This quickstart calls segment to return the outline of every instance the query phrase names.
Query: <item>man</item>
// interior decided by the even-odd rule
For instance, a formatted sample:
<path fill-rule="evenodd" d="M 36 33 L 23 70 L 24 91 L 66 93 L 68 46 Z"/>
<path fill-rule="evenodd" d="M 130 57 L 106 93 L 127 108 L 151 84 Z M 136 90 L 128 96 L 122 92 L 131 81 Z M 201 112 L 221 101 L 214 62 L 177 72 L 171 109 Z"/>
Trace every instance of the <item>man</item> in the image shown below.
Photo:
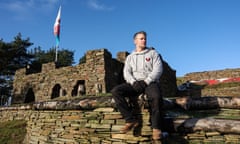
<path fill-rule="evenodd" d="M 147 34 L 143 30 L 139 32 L 135 33 L 133 37 L 135 46 L 135 50 L 131 54 L 127 56 L 124 67 L 123 73 L 126 83 L 121 84 L 113 88 L 111 92 L 115 101 L 116 105 L 120 112 L 123 116 L 126 122 L 124 127 L 119 131 L 122 133 L 126 133 L 132 129 L 137 127 L 139 125 L 139 121 L 136 116 L 134 111 L 138 105 L 137 102 L 138 96 L 144 92 L 147 96 L 149 101 L 150 111 L 150 120 L 153 131 L 152 139 L 156 140 L 161 139 L 162 134 L 161 127 L 162 116 L 161 109 L 163 102 L 161 91 L 159 85 L 159 80 L 163 70 L 162 62 L 160 56 L 157 51 L 152 48 L 146 47 L 147 39 Z"/>

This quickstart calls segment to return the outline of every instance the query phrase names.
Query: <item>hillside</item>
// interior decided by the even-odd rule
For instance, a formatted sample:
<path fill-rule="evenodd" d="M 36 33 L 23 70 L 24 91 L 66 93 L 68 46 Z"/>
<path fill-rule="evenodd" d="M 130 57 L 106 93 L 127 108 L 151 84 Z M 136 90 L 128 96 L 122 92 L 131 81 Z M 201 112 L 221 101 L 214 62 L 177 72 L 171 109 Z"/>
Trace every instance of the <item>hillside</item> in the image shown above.
<path fill-rule="evenodd" d="M 181 95 L 202 96 L 239 96 L 240 90 L 240 69 L 238 68 L 236 69 L 229 69 L 210 71 L 199 72 L 189 73 L 187 74 L 182 77 L 178 77 L 177 80 L 178 89 L 180 90 L 178 94 Z"/>

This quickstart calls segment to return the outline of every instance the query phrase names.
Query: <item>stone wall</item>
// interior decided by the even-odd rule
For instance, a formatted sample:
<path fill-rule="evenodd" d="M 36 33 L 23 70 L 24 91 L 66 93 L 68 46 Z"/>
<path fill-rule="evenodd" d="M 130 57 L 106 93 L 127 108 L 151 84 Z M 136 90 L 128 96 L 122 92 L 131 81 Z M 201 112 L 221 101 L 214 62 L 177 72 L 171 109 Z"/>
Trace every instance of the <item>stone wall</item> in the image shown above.
<path fill-rule="evenodd" d="M 202 89 L 201 95 L 204 96 L 224 96 L 222 97 L 227 96 L 235 96 L 239 97 L 240 95 L 240 82 L 238 86 L 227 87 L 211 88 L 212 87 Z"/>
<path fill-rule="evenodd" d="M 166 97 L 175 97 L 177 92 L 176 74 L 176 71 L 171 68 L 168 64 L 167 62 L 162 59 L 163 65 L 163 72 L 161 77 L 160 78 L 160 84 L 163 96 Z"/>
<path fill-rule="evenodd" d="M 84 90 L 83 94 L 88 95 L 96 94 L 101 93 L 106 93 L 110 91 L 116 84 L 121 83 L 121 79 L 120 79 L 122 71 L 121 70 L 123 64 L 120 62 L 112 58 L 111 54 L 105 49 L 101 49 L 99 50 L 94 50 L 86 52 L 86 63 L 75 66 L 64 67 L 60 68 L 56 68 L 55 63 L 48 63 L 42 65 L 42 72 L 38 73 L 30 74 L 26 75 L 26 69 L 21 69 L 16 71 L 14 79 L 13 90 L 13 103 L 25 103 L 37 101 L 44 101 L 63 96 L 67 97 L 80 96 L 80 85 Z"/>
<path fill-rule="evenodd" d="M 151 129 L 148 125 L 148 119 L 149 115 L 147 111 L 143 112 L 144 113 L 143 120 L 143 125 L 142 134 L 146 137 L 134 137 L 134 135 L 130 133 L 127 135 L 117 133 L 120 129 L 125 123 L 120 113 L 116 111 L 112 107 L 98 108 L 90 111 L 74 110 L 57 111 L 51 110 L 33 110 L 30 108 L 21 109 L 21 107 L 10 109 L 9 110 L 5 109 L 0 111 L 0 121 L 23 120 L 27 120 L 27 134 L 24 143 L 28 144 L 29 143 L 33 144 L 38 143 L 43 144 L 47 143 L 62 144 L 66 143 L 71 144 L 78 144 L 113 143 L 113 142 L 124 143 L 128 141 L 136 142 L 147 142 L 151 141 Z"/>
<path fill-rule="evenodd" d="M 218 79 L 223 78 L 229 78 L 240 77 L 240 68 L 235 68 L 237 69 L 231 69 L 217 70 L 211 71 L 197 72 L 189 73 L 185 75 L 184 76 L 185 81 L 189 81 L 194 80 L 196 81 L 203 80 Z"/>
<path fill-rule="evenodd" d="M 28 122 L 26 127 L 27 133 L 25 137 L 24 144 L 44 144 L 48 143 L 57 144 L 128 144 L 147 144 L 151 143 L 152 130 L 149 123 L 149 113 L 147 109 L 142 109 L 142 113 L 139 115 L 142 119 L 142 127 L 126 134 L 119 133 L 120 128 L 125 124 L 125 122 L 120 113 L 113 107 L 104 107 L 106 106 L 99 107 L 89 110 L 77 110 L 71 109 L 59 110 L 35 109 L 30 105 L 24 105 L 26 106 L 12 107 L 4 107 L 0 108 L 0 121 L 25 120 Z M 177 133 L 173 131 L 181 130 L 180 126 L 185 124 L 182 116 L 181 118 L 174 123 L 177 124 L 173 127 L 167 123 L 164 126 L 172 133 L 168 139 L 166 139 L 166 143 L 192 143 L 201 143 L 205 142 L 210 143 L 223 143 L 225 142 L 235 144 L 240 142 L 240 134 L 231 134 L 227 133 L 221 134 L 220 132 L 212 131 L 199 131 L 195 133 Z M 171 115 L 167 115 L 168 119 Z M 236 111 L 237 114 L 240 111 Z M 186 119 L 190 119 L 187 116 Z"/>

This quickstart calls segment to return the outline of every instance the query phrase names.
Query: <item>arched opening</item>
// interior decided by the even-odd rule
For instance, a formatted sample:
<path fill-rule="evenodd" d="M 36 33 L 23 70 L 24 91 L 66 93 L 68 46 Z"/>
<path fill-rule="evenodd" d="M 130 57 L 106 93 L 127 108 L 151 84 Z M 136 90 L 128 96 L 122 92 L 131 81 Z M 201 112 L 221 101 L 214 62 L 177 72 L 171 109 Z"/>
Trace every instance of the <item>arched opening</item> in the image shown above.
<path fill-rule="evenodd" d="M 83 80 L 78 80 L 76 84 L 73 88 L 72 92 L 71 93 L 72 96 L 80 96 L 85 94 L 86 93 L 85 86 L 85 81 Z"/>
<path fill-rule="evenodd" d="M 25 98 L 24 103 L 28 103 L 35 102 L 35 95 L 32 88 L 29 88 L 25 96 Z"/>
<path fill-rule="evenodd" d="M 56 98 L 60 96 L 60 92 L 61 88 L 60 84 L 56 84 L 53 88 L 52 90 L 51 99 L 52 99 Z"/>

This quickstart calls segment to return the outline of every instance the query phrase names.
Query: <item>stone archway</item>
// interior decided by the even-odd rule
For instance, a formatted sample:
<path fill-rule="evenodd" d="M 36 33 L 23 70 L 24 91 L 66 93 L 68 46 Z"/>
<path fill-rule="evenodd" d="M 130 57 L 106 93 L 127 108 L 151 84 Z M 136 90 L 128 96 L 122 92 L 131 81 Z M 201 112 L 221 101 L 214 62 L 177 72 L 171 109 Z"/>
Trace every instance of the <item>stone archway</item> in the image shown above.
<path fill-rule="evenodd" d="M 60 96 L 61 87 L 60 84 L 56 84 L 53 88 L 52 90 L 51 99 L 52 99 L 56 98 Z"/>
<path fill-rule="evenodd" d="M 24 103 L 28 103 L 35 102 L 35 95 L 32 88 L 29 88 L 25 96 Z"/>

